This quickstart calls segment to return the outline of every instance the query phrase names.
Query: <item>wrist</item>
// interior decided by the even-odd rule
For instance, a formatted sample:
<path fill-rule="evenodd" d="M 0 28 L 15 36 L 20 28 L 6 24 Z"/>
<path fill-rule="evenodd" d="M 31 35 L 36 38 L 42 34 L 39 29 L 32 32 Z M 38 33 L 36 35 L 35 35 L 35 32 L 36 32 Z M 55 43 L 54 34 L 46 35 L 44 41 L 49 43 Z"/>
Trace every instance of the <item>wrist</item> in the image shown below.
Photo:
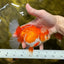
<path fill-rule="evenodd" d="M 55 15 L 53 15 L 55 20 L 54 19 L 55 25 L 49 29 L 49 31 L 50 35 L 55 33 L 58 32 L 57 27 L 57 19 Z"/>

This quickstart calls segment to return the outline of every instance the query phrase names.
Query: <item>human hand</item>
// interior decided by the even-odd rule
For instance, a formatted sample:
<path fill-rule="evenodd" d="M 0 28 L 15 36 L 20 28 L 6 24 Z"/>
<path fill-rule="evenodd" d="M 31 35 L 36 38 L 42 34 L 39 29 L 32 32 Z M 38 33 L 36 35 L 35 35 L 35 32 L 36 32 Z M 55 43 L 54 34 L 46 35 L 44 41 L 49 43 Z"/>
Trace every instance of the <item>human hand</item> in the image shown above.
<path fill-rule="evenodd" d="M 36 26 L 39 27 L 43 25 L 47 27 L 49 30 L 50 34 L 54 34 L 52 33 L 56 32 L 56 28 L 55 27 L 56 23 L 56 19 L 54 15 L 51 14 L 44 10 L 37 10 L 33 8 L 28 4 L 26 4 L 26 9 L 29 14 L 32 15 L 36 17 L 37 18 L 26 24 L 31 24 Z M 26 46 L 26 45 L 23 41 L 22 46 L 24 49 Z M 43 44 L 41 44 L 40 47 L 40 49 L 43 49 Z"/>
<path fill-rule="evenodd" d="M 36 17 L 36 19 L 31 21 L 32 22 L 26 23 L 29 24 L 31 24 L 36 26 L 39 27 L 43 25 L 46 26 L 50 33 L 50 34 L 54 34 L 52 33 L 56 32 L 56 28 L 55 27 L 56 23 L 56 19 L 54 15 L 51 14 L 44 10 L 37 10 L 33 8 L 28 4 L 26 4 L 26 9 L 28 13 Z M 24 48 L 26 48 L 26 43 L 24 41 L 22 44 L 23 49 Z M 42 48 L 43 50 L 43 44 L 42 44 L 39 46 L 41 50 Z M 26 25 L 26 24 L 25 24 L 25 25 Z"/>

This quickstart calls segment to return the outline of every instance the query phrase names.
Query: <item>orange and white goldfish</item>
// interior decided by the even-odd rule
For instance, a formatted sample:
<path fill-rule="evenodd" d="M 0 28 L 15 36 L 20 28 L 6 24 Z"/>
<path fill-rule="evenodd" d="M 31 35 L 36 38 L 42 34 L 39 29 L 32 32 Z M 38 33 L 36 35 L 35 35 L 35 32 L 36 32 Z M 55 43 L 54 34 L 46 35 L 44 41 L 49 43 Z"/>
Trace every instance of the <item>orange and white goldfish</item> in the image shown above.
<path fill-rule="evenodd" d="M 23 42 L 24 42 L 28 45 L 30 46 L 29 49 L 30 52 L 33 52 L 33 48 L 40 45 L 41 43 L 46 41 L 49 40 L 50 37 L 48 29 L 46 29 L 43 27 L 37 27 L 33 25 L 29 24 L 28 25 L 20 26 L 22 27 L 18 26 L 17 28 L 13 35 L 14 35 L 18 38 L 18 42 L 22 43 Z"/>

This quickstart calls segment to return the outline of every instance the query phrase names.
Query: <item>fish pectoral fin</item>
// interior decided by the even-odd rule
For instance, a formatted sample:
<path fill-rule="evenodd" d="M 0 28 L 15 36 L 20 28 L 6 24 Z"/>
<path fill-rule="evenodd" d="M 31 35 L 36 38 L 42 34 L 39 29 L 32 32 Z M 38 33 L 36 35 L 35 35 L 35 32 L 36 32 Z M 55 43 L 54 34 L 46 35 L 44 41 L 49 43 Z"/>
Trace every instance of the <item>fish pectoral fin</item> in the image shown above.
<path fill-rule="evenodd" d="M 29 47 L 29 52 L 33 53 L 33 47 Z"/>

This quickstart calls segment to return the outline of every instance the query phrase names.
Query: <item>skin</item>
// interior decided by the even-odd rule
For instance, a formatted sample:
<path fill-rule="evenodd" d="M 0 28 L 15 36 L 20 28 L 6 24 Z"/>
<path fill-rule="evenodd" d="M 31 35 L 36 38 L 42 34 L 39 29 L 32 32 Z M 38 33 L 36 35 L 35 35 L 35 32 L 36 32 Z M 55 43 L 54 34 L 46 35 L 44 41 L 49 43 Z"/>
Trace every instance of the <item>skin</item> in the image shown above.
<path fill-rule="evenodd" d="M 49 30 L 50 34 L 52 34 L 56 32 L 56 27 L 55 29 L 56 24 L 56 20 L 55 16 L 51 14 L 44 10 L 37 10 L 33 8 L 28 4 L 26 4 L 26 9 L 29 14 L 35 16 L 37 18 L 33 20 L 28 23 L 27 24 L 31 24 L 36 26 L 39 27 L 42 25 L 46 26 Z M 24 41 L 22 44 L 23 49 L 24 48 L 26 48 L 26 45 Z M 42 43 L 39 47 L 41 51 L 42 50 L 44 46 L 43 45 Z M 53 32 L 53 30 L 54 30 L 54 31 Z M 25 25 L 26 25 L 26 24 L 25 24 Z"/>

